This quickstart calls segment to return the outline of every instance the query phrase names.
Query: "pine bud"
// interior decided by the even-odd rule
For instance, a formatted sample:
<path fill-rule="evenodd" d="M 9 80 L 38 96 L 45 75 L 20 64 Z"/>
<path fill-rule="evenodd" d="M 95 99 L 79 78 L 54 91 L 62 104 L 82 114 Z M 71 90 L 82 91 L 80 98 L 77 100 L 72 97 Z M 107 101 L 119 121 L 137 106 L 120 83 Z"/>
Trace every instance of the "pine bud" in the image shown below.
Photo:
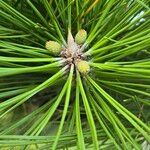
<path fill-rule="evenodd" d="M 75 38 L 75 42 L 80 45 L 84 43 L 86 40 L 87 36 L 87 32 L 83 29 L 79 30 L 80 31 L 76 34 Z"/>
<path fill-rule="evenodd" d="M 58 42 L 52 41 L 47 41 L 45 46 L 47 50 L 51 51 L 49 52 L 56 56 L 59 55 L 62 49 L 62 47 Z"/>
<path fill-rule="evenodd" d="M 76 64 L 78 71 L 83 74 L 87 74 L 90 70 L 90 67 L 87 61 L 82 60 L 78 60 Z"/>

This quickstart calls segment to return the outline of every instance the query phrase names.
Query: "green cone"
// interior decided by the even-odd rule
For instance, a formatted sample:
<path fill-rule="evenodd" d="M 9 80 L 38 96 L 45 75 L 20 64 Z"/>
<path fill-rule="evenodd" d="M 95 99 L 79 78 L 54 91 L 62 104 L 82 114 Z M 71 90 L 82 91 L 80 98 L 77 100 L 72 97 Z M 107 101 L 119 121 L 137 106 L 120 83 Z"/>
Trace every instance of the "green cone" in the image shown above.
<path fill-rule="evenodd" d="M 80 31 L 76 34 L 75 38 L 75 42 L 80 45 L 84 43 L 86 40 L 87 36 L 87 32 L 83 29 L 79 30 Z"/>
<path fill-rule="evenodd" d="M 49 52 L 56 56 L 59 55 L 62 49 L 62 47 L 58 42 L 52 41 L 47 41 L 45 46 L 47 50 L 51 51 Z"/>
<path fill-rule="evenodd" d="M 87 74 L 90 70 L 90 67 L 87 61 L 82 60 L 78 60 L 76 64 L 78 71 L 83 74 Z"/>

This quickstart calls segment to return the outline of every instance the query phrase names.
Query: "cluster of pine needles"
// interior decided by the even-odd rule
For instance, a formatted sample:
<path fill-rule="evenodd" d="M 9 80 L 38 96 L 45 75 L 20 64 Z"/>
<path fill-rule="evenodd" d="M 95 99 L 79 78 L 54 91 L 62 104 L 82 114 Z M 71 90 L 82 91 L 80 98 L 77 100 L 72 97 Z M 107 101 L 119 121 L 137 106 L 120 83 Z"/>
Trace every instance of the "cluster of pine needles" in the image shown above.
<path fill-rule="evenodd" d="M 150 147 L 150 48 L 150 0 L 0 0 L 0 150 L 54 150 L 58 149 L 81 150 L 87 149 L 100 150 L 148 150 Z M 68 58 L 62 57 L 62 54 L 54 55 L 45 47 L 46 41 L 54 41 L 62 45 L 64 50 L 69 42 L 71 49 L 74 48 L 68 38 L 69 34 L 73 41 L 77 33 L 83 29 L 88 34 L 83 44 L 78 46 L 82 53 L 77 56 L 82 58 L 84 63 L 79 66 L 74 62 L 76 58 L 71 59 L 65 54 Z M 83 65 L 86 61 L 86 67 Z"/>

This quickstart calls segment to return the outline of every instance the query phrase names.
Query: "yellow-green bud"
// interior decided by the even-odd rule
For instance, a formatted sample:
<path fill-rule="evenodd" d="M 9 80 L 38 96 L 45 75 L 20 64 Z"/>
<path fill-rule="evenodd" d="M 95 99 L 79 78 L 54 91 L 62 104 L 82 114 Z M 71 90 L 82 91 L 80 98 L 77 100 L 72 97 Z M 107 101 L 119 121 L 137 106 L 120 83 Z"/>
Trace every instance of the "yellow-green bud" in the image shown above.
<path fill-rule="evenodd" d="M 62 49 L 62 47 L 58 42 L 52 41 L 47 41 L 45 46 L 47 50 L 51 51 L 49 52 L 56 56 L 59 55 Z"/>
<path fill-rule="evenodd" d="M 39 148 L 35 145 L 33 144 L 32 143 L 29 147 L 30 150 L 37 150 Z"/>
<path fill-rule="evenodd" d="M 83 29 L 79 30 L 80 31 L 76 34 L 75 38 L 75 42 L 80 45 L 84 43 L 86 40 L 87 36 L 87 32 Z"/>
<path fill-rule="evenodd" d="M 87 61 L 82 60 L 78 60 L 76 64 L 78 71 L 83 74 L 87 74 L 90 70 L 90 67 Z"/>

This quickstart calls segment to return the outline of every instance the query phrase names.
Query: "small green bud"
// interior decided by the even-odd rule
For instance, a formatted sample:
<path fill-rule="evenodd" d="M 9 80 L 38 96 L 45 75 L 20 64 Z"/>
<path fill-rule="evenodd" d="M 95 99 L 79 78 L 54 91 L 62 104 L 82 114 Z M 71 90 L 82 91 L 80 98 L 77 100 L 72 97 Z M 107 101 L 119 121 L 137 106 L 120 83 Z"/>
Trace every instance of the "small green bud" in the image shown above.
<path fill-rule="evenodd" d="M 87 61 L 82 60 L 78 60 L 76 64 L 78 71 L 83 74 L 87 74 L 90 70 L 90 67 Z"/>
<path fill-rule="evenodd" d="M 30 150 L 37 150 L 38 148 L 36 145 L 32 144 L 29 146 Z"/>
<path fill-rule="evenodd" d="M 62 49 L 62 47 L 58 42 L 52 41 L 47 41 L 45 46 L 47 50 L 51 51 L 49 52 L 56 56 L 59 55 Z"/>
<path fill-rule="evenodd" d="M 79 30 L 80 31 L 76 34 L 75 38 L 75 42 L 80 45 L 84 43 L 86 40 L 87 36 L 87 32 L 83 29 Z"/>

